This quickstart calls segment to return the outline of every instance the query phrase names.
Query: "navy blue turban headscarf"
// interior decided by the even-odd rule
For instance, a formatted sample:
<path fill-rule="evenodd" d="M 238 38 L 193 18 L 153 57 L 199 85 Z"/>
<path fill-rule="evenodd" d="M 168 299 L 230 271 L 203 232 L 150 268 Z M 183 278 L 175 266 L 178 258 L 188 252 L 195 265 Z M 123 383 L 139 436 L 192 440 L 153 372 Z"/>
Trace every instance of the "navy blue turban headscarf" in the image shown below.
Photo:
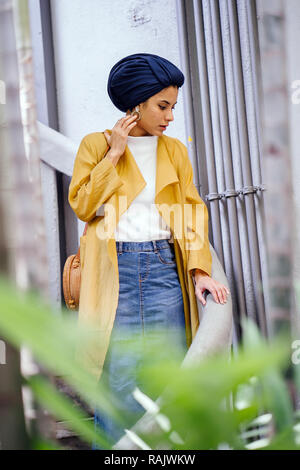
<path fill-rule="evenodd" d="M 124 112 L 135 107 L 163 89 L 171 85 L 181 87 L 184 82 L 184 75 L 176 66 L 166 59 L 156 55 L 145 53 L 128 55 L 116 63 L 111 70 L 108 78 L 107 91 L 114 105 L 120 110 Z"/>

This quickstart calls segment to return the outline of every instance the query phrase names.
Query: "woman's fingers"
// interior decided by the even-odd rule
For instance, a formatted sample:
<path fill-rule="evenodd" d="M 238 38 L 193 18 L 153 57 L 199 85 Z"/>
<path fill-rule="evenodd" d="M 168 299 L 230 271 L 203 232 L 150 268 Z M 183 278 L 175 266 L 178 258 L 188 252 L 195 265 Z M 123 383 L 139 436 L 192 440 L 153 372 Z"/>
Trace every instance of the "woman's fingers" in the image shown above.
<path fill-rule="evenodd" d="M 120 127 L 126 128 L 129 124 L 135 120 L 136 120 L 137 116 L 138 115 L 128 115 L 118 121 L 120 123 Z"/>
<path fill-rule="evenodd" d="M 106 131 L 104 131 L 104 135 L 106 139 L 108 145 L 110 145 L 110 141 L 111 139 L 109 133 Z"/>
<path fill-rule="evenodd" d="M 219 300 L 220 301 L 218 302 L 224 304 L 222 303 L 226 302 L 226 298 L 223 295 L 223 291 L 222 286 L 219 286 L 217 289 L 218 296 Z"/>
<path fill-rule="evenodd" d="M 229 292 L 227 288 L 225 286 L 221 285 L 217 290 L 218 294 L 218 297 L 221 303 L 223 304 L 227 302 L 227 300 Z"/>
<path fill-rule="evenodd" d="M 225 287 L 223 287 L 223 295 L 225 299 L 225 303 L 228 299 L 229 293 L 229 290 Z"/>
<path fill-rule="evenodd" d="M 218 295 L 217 290 L 213 285 L 212 287 L 208 289 L 212 295 L 216 303 L 219 303 L 219 299 Z"/>
<path fill-rule="evenodd" d="M 206 304 L 206 300 L 204 299 L 203 292 L 199 289 L 197 289 L 196 294 L 197 292 L 197 296 L 200 302 L 204 305 Z"/>
<path fill-rule="evenodd" d="M 213 279 L 206 276 L 202 278 L 198 278 L 198 283 L 196 280 L 196 286 L 197 296 L 204 306 L 206 302 L 203 297 L 203 292 L 207 289 L 212 295 L 215 302 L 218 303 L 225 304 L 230 293 L 229 289 L 224 285 Z"/>
<path fill-rule="evenodd" d="M 134 122 L 133 123 L 129 125 L 127 129 L 129 130 L 130 133 L 130 130 L 138 123 Z"/>
<path fill-rule="evenodd" d="M 227 299 L 223 289 L 223 286 L 221 285 L 219 286 L 217 286 L 216 291 L 217 302 L 222 304 L 226 303 Z"/>
<path fill-rule="evenodd" d="M 106 132 L 105 136 L 107 139 L 108 144 L 114 152 L 116 156 L 117 155 L 121 156 L 124 152 L 127 144 L 128 138 L 129 133 L 136 124 L 137 115 L 127 115 L 117 121 L 112 130 L 111 136 L 106 137 L 108 135 Z"/>
<path fill-rule="evenodd" d="M 219 301 L 219 303 L 223 303 L 223 299 L 222 290 L 219 286 L 219 288 L 217 288 L 217 293 Z"/>
<path fill-rule="evenodd" d="M 213 296 L 214 300 L 218 303 L 219 303 L 223 304 L 227 302 L 227 298 L 229 293 L 229 291 L 226 286 L 224 286 L 220 284 L 220 285 L 211 288 L 210 291 Z"/>
<path fill-rule="evenodd" d="M 129 126 L 131 130 L 131 127 L 130 127 L 132 123 L 136 124 L 137 115 L 133 115 L 135 116 L 132 116 L 128 119 L 125 121 L 124 122 L 123 128 L 126 130 L 129 130 Z"/>
<path fill-rule="evenodd" d="M 122 118 L 119 119 L 116 123 L 114 127 L 118 127 L 121 128 L 123 126 L 124 120 L 129 118 L 130 115 L 126 116 Z"/>

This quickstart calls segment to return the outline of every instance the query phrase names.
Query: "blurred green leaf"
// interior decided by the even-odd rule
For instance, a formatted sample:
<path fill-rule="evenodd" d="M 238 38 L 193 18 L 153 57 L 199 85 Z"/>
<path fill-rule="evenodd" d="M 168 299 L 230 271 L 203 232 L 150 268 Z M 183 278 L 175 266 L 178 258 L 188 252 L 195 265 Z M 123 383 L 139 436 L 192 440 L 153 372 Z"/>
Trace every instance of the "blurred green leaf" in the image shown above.
<path fill-rule="evenodd" d="M 64 450 L 64 448 L 59 444 L 58 443 L 47 440 L 40 436 L 33 436 L 31 437 L 30 446 L 31 450 Z"/>
<path fill-rule="evenodd" d="M 265 405 L 272 413 L 274 418 L 274 423 L 278 432 L 282 431 L 286 428 L 290 428 L 293 424 L 294 420 L 293 409 L 291 402 L 289 393 L 286 384 L 280 375 L 277 370 L 270 368 L 261 379 Z"/>
<path fill-rule="evenodd" d="M 130 353 L 134 355 L 134 347 L 141 361 L 137 371 L 140 393 L 135 395 L 142 406 L 152 414 L 158 425 L 158 431 L 145 432 L 137 434 L 152 449 L 207 449 L 230 448 L 234 449 L 261 448 L 298 448 L 295 443 L 295 433 L 292 428 L 294 420 L 292 404 L 281 372 L 290 361 L 291 352 L 290 339 L 283 333 L 268 343 L 261 335 L 256 325 L 251 321 L 243 321 L 244 342 L 237 355 L 228 360 L 228 356 L 220 353 L 208 358 L 197 364 L 181 367 L 184 352 L 177 348 L 176 341 L 168 342 L 162 331 L 160 338 L 140 337 L 130 344 Z M 20 293 L 6 281 L 0 279 L 0 330 L 17 348 L 25 343 L 32 351 L 35 357 L 53 372 L 62 376 L 80 395 L 88 404 L 106 412 L 126 427 L 130 417 L 118 411 L 119 401 L 108 395 L 104 380 L 97 382 L 75 359 L 74 350 L 79 341 L 90 340 L 90 332 L 77 328 L 77 319 L 65 314 L 57 315 L 34 293 Z M 87 414 L 77 408 L 42 377 L 36 376 L 28 380 L 29 384 L 34 393 L 47 409 L 70 426 L 86 442 L 98 442 L 100 446 L 109 447 L 110 443 L 105 442 L 105 437 L 95 433 L 93 426 L 87 419 Z M 118 354 L 127 355 L 130 341 L 125 341 Z M 266 420 L 268 413 L 272 416 L 276 425 L 274 430 Z M 161 401 L 159 408 L 154 402 L 159 396 Z M 264 417 L 258 417 L 264 412 Z"/>
<path fill-rule="evenodd" d="M 16 290 L 14 286 L 4 278 L 0 276 L 0 329 L 3 335 L 18 348 L 25 344 L 31 349 L 36 359 L 54 373 L 64 376 L 65 381 L 77 390 L 83 398 L 91 406 L 107 412 L 117 421 L 124 424 L 124 418 L 116 411 L 116 407 L 112 405 L 112 401 L 108 394 L 103 381 L 97 382 L 75 359 L 74 350 L 79 341 L 83 344 L 90 336 L 90 332 L 85 331 L 82 326 L 79 331 L 76 319 L 62 315 L 54 314 L 49 305 L 44 302 L 37 293 L 30 291 L 25 293 Z"/>
<path fill-rule="evenodd" d="M 271 442 L 267 445 L 262 448 L 264 450 L 300 450 L 300 445 L 295 444 L 294 433 L 292 427 L 287 427 L 287 428 L 280 432 L 274 435 Z"/>
<path fill-rule="evenodd" d="M 68 422 L 66 424 L 68 428 L 78 433 L 81 438 L 87 442 L 92 443 L 94 442 L 101 446 L 111 448 L 112 443 L 108 441 L 104 434 L 94 431 L 94 425 L 88 421 L 89 415 L 80 409 L 75 407 L 71 401 L 60 393 L 48 382 L 40 376 L 32 376 L 27 382 L 37 398 L 49 411 L 59 419 Z"/>

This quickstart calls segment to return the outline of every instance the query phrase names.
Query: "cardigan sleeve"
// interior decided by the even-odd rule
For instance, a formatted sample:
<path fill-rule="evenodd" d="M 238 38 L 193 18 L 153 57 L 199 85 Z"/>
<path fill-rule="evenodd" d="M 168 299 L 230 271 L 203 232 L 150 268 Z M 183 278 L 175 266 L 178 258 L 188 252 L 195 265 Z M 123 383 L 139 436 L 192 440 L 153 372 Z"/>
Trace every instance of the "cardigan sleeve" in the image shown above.
<path fill-rule="evenodd" d="M 92 220 L 96 215 L 97 209 L 104 204 L 119 187 L 123 185 L 123 181 L 119 176 L 114 165 L 108 158 L 104 158 L 109 148 L 103 133 L 101 139 L 98 138 L 97 145 L 94 138 L 92 139 L 90 134 L 83 138 L 79 146 L 74 163 L 72 179 L 69 187 L 68 200 L 71 207 L 79 219 L 86 222 Z"/>
<path fill-rule="evenodd" d="M 181 171 L 183 174 L 183 179 L 185 188 L 184 207 L 184 216 L 186 235 L 188 239 L 186 242 L 187 260 L 187 268 L 188 272 L 197 268 L 205 272 L 211 277 L 212 257 L 209 246 L 208 227 L 208 211 L 206 206 L 199 194 L 193 182 L 193 168 L 188 155 L 187 147 L 180 141 L 176 139 L 181 148 L 182 161 L 181 162 Z"/>

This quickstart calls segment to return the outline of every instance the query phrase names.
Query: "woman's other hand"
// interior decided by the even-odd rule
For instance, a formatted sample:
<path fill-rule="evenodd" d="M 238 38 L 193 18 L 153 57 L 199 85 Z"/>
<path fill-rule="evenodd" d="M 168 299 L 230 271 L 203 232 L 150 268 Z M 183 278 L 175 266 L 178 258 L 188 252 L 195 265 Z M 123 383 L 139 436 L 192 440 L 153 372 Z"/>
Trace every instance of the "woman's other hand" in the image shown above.
<path fill-rule="evenodd" d="M 121 156 L 124 152 L 127 144 L 127 139 L 130 131 L 136 124 L 137 115 L 136 114 L 132 115 L 127 115 L 126 117 L 119 119 L 112 129 L 111 135 L 105 130 L 104 133 L 105 137 L 110 149 L 106 155 L 106 158 L 109 158 L 115 166 Z"/>
<path fill-rule="evenodd" d="M 219 303 L 223 304 L 227 302 L 227 298 L 230 292 L 226 286 L 213 279 L 209 275 L 204 272 L 200 270 L 195 270 L 194 274 L 195 284 L 195 292 L 197 297 L 202 304 L 205 305 L 206 301 L 203 296 L 204 291 L 207 290 L 212 294 L 215 301 Z"/>

